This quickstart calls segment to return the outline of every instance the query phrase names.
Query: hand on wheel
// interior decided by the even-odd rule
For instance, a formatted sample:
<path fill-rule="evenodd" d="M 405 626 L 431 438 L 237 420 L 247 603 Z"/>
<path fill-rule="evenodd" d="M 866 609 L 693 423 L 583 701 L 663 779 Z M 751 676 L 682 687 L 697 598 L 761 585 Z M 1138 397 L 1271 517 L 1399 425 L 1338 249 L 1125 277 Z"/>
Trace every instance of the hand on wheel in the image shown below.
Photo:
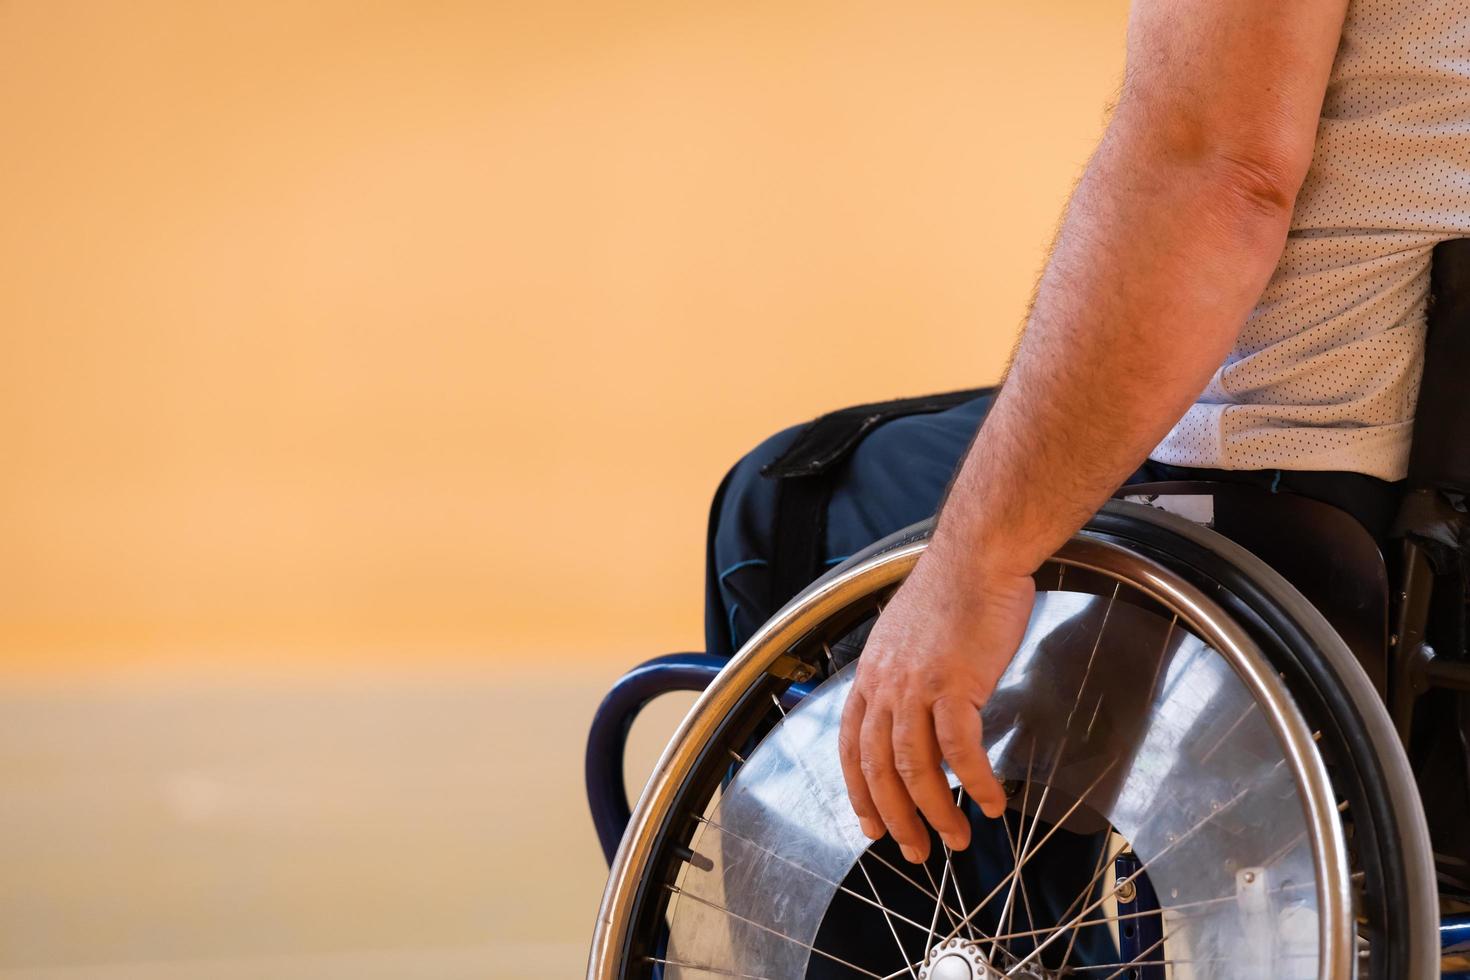
<path fill-rule="evenodd" d="M 971 832 L 940 767 L 946 761 L 966 790 L 988 816 L 1000 816 L 1006 804 L 1004 791 L 993 773 L 981 739 L 980 711 L 1023 638 L 1035 597 L 1032 577 L 1008 572 L 979 574 L 930 546 L 874 625 L 858 664 L 856 679 L 845 708 L 839 735 L 839 751 L 848 794 L 865 834 L 876 841 L 889 831 L 910 862 L 927 859 L 930 839 L 920 812 L 951 849 L 968 847 Z"/>

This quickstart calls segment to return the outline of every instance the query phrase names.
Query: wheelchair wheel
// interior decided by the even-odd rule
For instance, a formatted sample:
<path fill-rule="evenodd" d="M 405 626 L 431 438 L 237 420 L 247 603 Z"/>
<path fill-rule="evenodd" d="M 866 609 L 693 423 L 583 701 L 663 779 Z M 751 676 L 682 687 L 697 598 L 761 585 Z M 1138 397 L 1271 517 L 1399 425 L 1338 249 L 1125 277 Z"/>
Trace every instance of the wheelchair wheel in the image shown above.
<path fill-rule="evenodd" d="M 935 847 L 929 866 L 906 866 L 884 842 L 870 846 L 847 805 L 835 745 L 838 719 L 865 631 L 925 548 L 927 525 L 901 533 L 844 563 L 793 600 L 752 638 L 690 712 L 654 771 L 615 859 L 594 935 L 588 978 L 682 977 L 874 977 L 880 980 L 985 980 L 998 977 L 1418 978 L 1437 975 L 1437 903 L 1427 835 L 1411 775 L 1381 704 L 1341 641 L 1286 583 L 1247 553 L 1211 532 L 1162 512 L 1115 502 L 1038 572 L 1038 600 L 1023 644 L 983 714 L 991 764 L 1012 790 L 1009 811 L 961 855 Z M 776 697 L 790 682 L 825 677 L 815 692 L 787 714 Z"/>

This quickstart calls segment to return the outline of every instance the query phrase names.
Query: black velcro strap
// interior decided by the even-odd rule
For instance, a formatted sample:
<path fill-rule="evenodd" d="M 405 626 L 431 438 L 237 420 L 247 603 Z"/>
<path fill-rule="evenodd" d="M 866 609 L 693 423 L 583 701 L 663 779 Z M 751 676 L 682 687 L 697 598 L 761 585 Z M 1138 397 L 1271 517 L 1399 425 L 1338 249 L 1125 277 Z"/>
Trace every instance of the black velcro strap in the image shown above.
<path fill-rule="evenodd" d="M 821 573 L 826 527 L 826 517 L 833 484 L 826 473 L 812 476 L 783 479 L 778 487 L 770 577 L 770 610 L 779 609 Z"/>
<path fill-rule="evenodd" d="M 821 574 L 828 505 L 839 469 L 864 437 L 883 424 L 907 416 L 940 412 L 993 392 L 994 388 L 981 388 L 853 406 L 826 414 L 809 423 L 783 454 L 761 469 L 762 476 L 779 480 L 771 572 L 771 609 L 777 609 Z"/>
<path fill-rule="evenodd" d="M 888 421 L 907 416 L 939 412 L 993 392 L 995 388 L 979 388 L 941 394 L 900 399 L 845 408 L 825 414 L 809 424 L 787 450 L 761 470 L 762 475 L 773 478 L 809 477 L 827 472 L 844 460 L 869 432 Z"/>

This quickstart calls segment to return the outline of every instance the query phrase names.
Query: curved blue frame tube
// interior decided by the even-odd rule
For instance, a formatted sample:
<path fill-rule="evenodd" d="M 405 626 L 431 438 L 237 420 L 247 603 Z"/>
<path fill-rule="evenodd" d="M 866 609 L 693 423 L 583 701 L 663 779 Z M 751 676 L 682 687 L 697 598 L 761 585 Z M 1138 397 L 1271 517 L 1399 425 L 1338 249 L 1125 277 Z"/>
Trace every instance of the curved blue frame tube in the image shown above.
<path fill-rule="evenodd" d="M 585 763 L 586 792 L 593 822 L 606 860 L 611 863 L 631 815 L 624 779 L 624 756 L 628 734 L 635 719 L 646 705 L 659 696 L 676 691 L 703 691 L 728 662 L 725 658 L 703 653 L 675 653 L 651 659 L 630 670 L 615 683 L 596 710 L 588 736 Z M 782 696 L 783 706 L 789 710 L 812 690 L 806 685 L 792 684 Z"/>

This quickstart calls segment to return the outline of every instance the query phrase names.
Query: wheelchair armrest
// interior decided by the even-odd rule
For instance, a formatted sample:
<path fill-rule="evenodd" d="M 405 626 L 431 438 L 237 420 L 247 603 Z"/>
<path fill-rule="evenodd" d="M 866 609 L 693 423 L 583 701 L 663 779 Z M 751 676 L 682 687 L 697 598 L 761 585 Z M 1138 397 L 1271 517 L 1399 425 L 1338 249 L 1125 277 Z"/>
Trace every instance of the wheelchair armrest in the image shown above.
<path fill-rule="evenodd" d="M 628 671 L 614 684 L 597 709 L 588 736 L 585 763 L 586 792 L 593 821 L 606 860 L 611 864 L 631 816 L 624 775 L 624 757 L 628 735 L 634 722 L 645 706 L 659 696 L 676 691 L 702 692 L 728 662 L 725 658 L 703 653 L 677 653 L 651 659 Z M 788 710 L 811 691 L 807 685 L 793 684 L 781 696 L 782 706 Z"/>

